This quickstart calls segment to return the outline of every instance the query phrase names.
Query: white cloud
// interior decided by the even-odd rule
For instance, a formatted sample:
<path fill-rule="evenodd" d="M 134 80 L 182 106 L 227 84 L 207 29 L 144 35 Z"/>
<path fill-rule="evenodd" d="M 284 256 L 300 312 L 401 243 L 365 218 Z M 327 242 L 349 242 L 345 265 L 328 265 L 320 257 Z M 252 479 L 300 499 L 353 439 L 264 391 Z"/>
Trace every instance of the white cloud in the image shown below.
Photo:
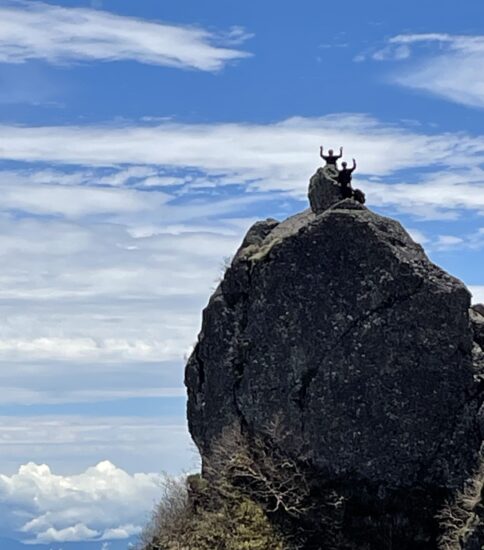
<path fill-rule="evenodd" d="M 87 8 L 68 8 L 35 1 L 13 0 L 0 8 L 0 63 L 18 63 L 33 59 L 41 59 L 54 63 L 67 63 L 79 61 L 104 61 L 133 60 L 148 64 L 213 71 L 219 70 L 229 61 L 246 57 L 248 53 L 225 47 L 223 38 L 201 28 L 153 22 Z M 248 36 L 237 26 L 226 35 L 225 44 L 239 43 Z"/>
<path fill-rule="evenodd" d="M 162 226 L 144 227 L 140 234 L 133 235 L 121 224 L 64 222 L 56 220 L 0 218 L 0 260 L 4 267 L 0 275 L 1 321 L 0 328 L 0 377 L 3 370 L 11 374 L 11 361 L 52 360 L 95 363 L 130 363 L 170 361 L 181 363 L 183 355 L 194 341 L 200 323 L 200 312 L 219 273 L 222 259 L 234 251 L 245 228 L 238 219 L 235 226 L 222 222 L 212 226 L 175 225 L 166 229 Z M 15 386 L 12 379 L 8 386 Z"/>
<path fill-rule="evenodd" d="M 369 197 L 370 204 L 376 206 L 392 206 L 418 217 L 429 219 L 455 219 L 462 210 L 475 210 L 479 212 L 484 212 L 484 171 L 470 161 L 468 169 L 450 168 L 446 171 L 427 171 L 415 182 L 403 182 L 387 184 L 381 181 L 369 180 L 360 183 Z"/>
<path fill-rule="evenodd" d="M 150 195 L 127 189 L 103 189 L 92 187 L 87 188 L 78 186 L 26 185 L 21 187 L 5 184 L 1 186 L 3 194 L 3 209 L 17 209 L 36 214 L 50 214 L 56 215 L 60 214 L 67 217 L 76 218 L 88 215 L 104 214 L 110 215 L 114 214 L 119 215 L 147 211 L 156 211 L 171 198 L 168 194 L 153 191 Z"/>
<path fill-rule="evenodd" d="M 460 35 L 453 35 L 445 33 L 421 33 L 419 34 L 403 34 L 392 37 L 389 41 L 390 44 L 407 45 L 418 43 L 426 43 L 435 42 L 442 45 L 446 45 L 452 50 L 466 52 L 481 52 L 484 46 L 484 36 Z"/>
<path fill-rule="evenodd" d="M 145 237 L 132 237 L 122 226 L 106 224 L 85 226 L 74 223 L 39 220 L 13 220 L 5 219 L 0 240 L 0 260 L 4 266 L 0 278 L 2 322 L 0 326 L 0 384 L 4 388 L 0 400 L 0 406 L 71 403 L 183 395 L 183 357 L 195 340 L 200 324 L 200 312 L 205 305 L 224 256 L 233 252 L 244 229 L 238 219 L 234 227 L 225 226 L 226 234 L 222 231 L 176 226 L 173 232 L 155 228 Z"/>
<path fill-rule="evenodd" d="M 170 407 L 164 411 L 162 406 L 158 417 L 140 417 L 101 415 L 81 415 L 0 416 L 0 471 L 6 475 L 15 473 L 22 463 L 33 461 L 39 464 L 47 463 L 60 474 L 69 476 L 72 472 L 83 470 L 103 458 L 115 463 L 128 472 L 148 471 L 157 472 L 165 471 L 176 474 L 197 468 L 199 460 L 188 433 L 184 411 L 169 413 Z M 127 524 L 131 521 L 127 519 L 115 525 Z M 143 403 L 138 408 L 143 414 Z"/>
<path fill-rule="evenodd" d="M 151 219 L 143 212 L 130 229 L 121 222 L 111 223 L 81 219 L 73 221 L 32 217 L 0 216 L 0 261 L 3 266 L 0 276 L 0 384 L 4 389 L 0 398 L 0 406 L 99 402 L 125 399 L 183 395 L 183 358 L 195 341 L 200 325 L 200 314 L 220 272 L 223 257 L 232 254 L 251 220 L 213 220 L 192 224 L 171 223 L 171 212 L 160 209 Z M 240 207 L 234 199 L 232 208 Z M 200 207 L 204 212 L 207 208 L 204 202 Z"/>
<path fill-rule="evenodd" d="M 97 359 L 103 361 L 121 357 L 126 361 L 135 360 L 154 360 L 164 358 L 168 355 L 173 359 L 173 350 L 178 355 L 178 350 L 173 348 L 168 341 L 150 341 L 138 339 L 132 341 L 117 338 L 97 339 L 92 337 L 66 338 L 55 337 L 51 338 L 43 337 L 42 338 L 26 339 L 15 338 L 0 340 L 0 357 L 34 356 L 39 360 L 48 358 L 52 359 L 77 360 L 81 359 L 88 360 Z"/>
<path fill-rule="evenodd" d="M 470 285 L 469 288 L 472 294 L 473 298 L 472 302 L 475 303 L 484 303 L 484 285 Z"/>
<path fill-rule="evenodd" d="M 102 539 L 112 540 L 121 539 L 125 539 L 130 537 L 134 535 L 138 535 L 141 531 L 141 527 L 130 524 L 126 525 L 122 525 L 118 527 L 114 528 L 108 529 L 102 534 Z"/>
<path fill-rule="evenodd" d="M 372 58 L 377 61 L 394 60 L 401 60 L 409 58 L 411 54 L 410 48 L 406 45 L 402 45 L 397 47 L 387 47 L 377 51 L 373 53 Z M 364 60 L 364 57 L 356 60 L 360 61 Z"/>
<path fill-rule="evenodd" d="M 484 35 L 454 35 L 442 33 L 423 33 L 421 34 L 404 34 L 396 36 L 390 39 L 386 47 L 373 53 L 372 57 L 376 60 L 400 60 L 412 57 L 414 62 L 400 70 L 392 77 L 395 82 L 404 86 L 429 92 L 451 101 L 474 107 L 484 108 L 484 76 L 481 71 L 476 69 L 484 64 Z"/>
<path fill-rule="evenodd" d="M 0 507 L 3 519 L 14 528 L 21 532 L 25 542 L 44 544 L 58 542 L 70 542 L 88 540 L 106 540 L 123 539 L 139 533 L 154 503 L 161 497 L 162 476 L 158 474 L 149 474 L 137 473 L 131 475 L 106 460 L 80 474 L 65 476 L 54 474 L 47 465 L 38 465 L 32 462 L 21 466 L 16 474 L 10 476 L 0 475 Z"/>
<path fill-rule="evenodd" d="M 464 243 L 464 238 L 453 235 L 439 235 L 434 245 L 437 249 L 442 250 L 450 249 L 455 247 L 460 246 Z"/>
<path fill-rule="evenodd" d="M 424 232 L 419 229 L 413 228 L 406 228 L 407 231 L 414 240 L 419 243 L 423 245 L 429 241 L 428 237 Z"/>
<path fill-rule="evenodd" d="M 46 544 L 54 542 L 75 542 L 88 540 L 96 538 L 100 535 L 98 532 L 88 528 L 83 523 L 79 523 L 73 526 L 58 530 L 52 527 L 50 527 L 44 531 L 36 534 L 35 539 L 28 540 L 27 542 L 31 544 L 37 543 L 42 544 Z M 28 532 L 28 529 L 22 529 L 27 532 Z"/>
<path fill-rule="evenodd" d="M 406 228 L 408 232 L 415 241 L 425 246 L 427 252 L 433 253 L 435 251 L 447 251 L 452 250 L 457 251 L 482 249 L 484 246 L 484 228 L 468 233 L 463 232 L 459 235 L 441 234 L 432 234 L 413 228 Z"/>
<path fill-rule="evenodd" d="M 358 170 L 360 174 L 377 175 L 389 175 L 402 169 L 445 166 L 455 168 L 478 163 L 484 159 L 484 139 L 460 133 L 426 134 L 401 125 L 386 124 L 367 116 L 342 114 L 316 118 L 294 118 L 271 124 L 186 124 L 167 122 L 153 126 L 144 125 L 64 127 L 36 127 L 0 126 L 0 158 L 8 160 L 94 166 L 132 165 L 138 171 L 151 169 L 139 168 L 144 165 L 164 167 L 164 176 L 154 169 L 144 178 L 149 186 L 155 184 L 183 184 L 183 181 L 156 181 L 157 177 L 174 176 L 166 170 L 190 169 L 201 172 L 205 185 L 230 183 L 252 185 L 252 189 L 289 191 L 305 195 L 308 178 L 320 162 L 318 152 L 321 142 L 327 146 L 344 144 L 348 156 L 355 156 L 359 162 Z M 111 175 L 111 183 L 123 183 L 130 175 L 123 170 L 118 177 Z M 63 184 L 76 181 L 74 176 L 59 176 Z M 44 173 L 43 177 L 52 180 L 55 175 Z M 16 195 L 10 204 L 21 199 Z M 86 175 L 78 177 L 84 182 Z"/>

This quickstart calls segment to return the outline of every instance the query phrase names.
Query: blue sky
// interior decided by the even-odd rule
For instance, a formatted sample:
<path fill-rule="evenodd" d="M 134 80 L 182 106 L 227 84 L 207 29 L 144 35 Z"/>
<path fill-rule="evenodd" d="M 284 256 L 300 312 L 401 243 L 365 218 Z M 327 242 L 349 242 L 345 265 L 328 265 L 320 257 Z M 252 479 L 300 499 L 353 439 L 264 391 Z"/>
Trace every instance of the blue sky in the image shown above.
<path fill-rule="evenodd" d="M 484 301 L 483 249 L 484 245 L 484 75 L 483 3 L 439 1 L 438 9 L 422 1 L 388 2 L 230 2 L 223 0 L 110 0 L 41 2 L 0 0 L 0 383 L 0 548 L 28 541 L 31 548 L 63 550 L 119 550 L 133 540 L 159 496 L 163 470 L 175 475 L 197 467 L 197 457 L 186 430 L 183 365 L 199 330 L 201 312 L 224 266 L 253 220 L 268 217 L 283 218 L 306 207 L 307 180 L 319 165 L 319 145 L 345 148 L 345 156 L 358 159 L 357 185 L 366 192 L 369 208 L 399 219 L 434 260 L 469 285 L 476 301 Z"/>

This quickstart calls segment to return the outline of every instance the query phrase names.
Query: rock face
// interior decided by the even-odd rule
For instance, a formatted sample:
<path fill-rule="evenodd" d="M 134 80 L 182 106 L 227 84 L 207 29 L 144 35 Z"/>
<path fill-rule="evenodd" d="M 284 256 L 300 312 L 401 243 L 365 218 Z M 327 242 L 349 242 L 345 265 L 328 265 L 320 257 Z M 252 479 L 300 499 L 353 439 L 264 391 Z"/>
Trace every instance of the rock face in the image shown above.
<path fill-rule="evenodd" d="M 472 328 L 469 315 L 470 295 L 462 283 L 431 263 L 422 250 L 396 221 L 379 216 L 353 200 L 320 195 L 316 200 L 313 192 L 312 209 L 279 223 L 271 219 L 252 226 L 203 314 L 202 332 L 186 369 L 189 428 L 205 463 L 210 459 L 210 450 L 227 426 L 235 425 L 250 437 L 266 433 L 265 427 L 276 419 L 285 427 L 278 441 L 269 442 L 283 448 L 288 458 L 305 470 L 312 481 L 316 501 L 328 486 L 341 496 L 344 507 L 339 525 L 343 542 L 333 548 L 385 549 L 481 548 L 476 524 L 479 511 L 470 510 L 475 525 L 463 534 L 436 517 L 479 475 L 481 436 L 479 410 L 482 400 L 481 365 L 484 317 L 474 310 Z M 305 548 L 326 548 L 315 543 L 307 543 Z M 443 547 L 442 539 L 453 542 Z"/>
<path fill-rule="evenodd" d="M 338 170 L 331 165 L 327 165 L 318 169 L 315 174 L 311 177 L 308 192 L 308 198 L 312 211 L 317 214 L 322 213 L 336 203 L 345 198 L 340 185 L 337 180 L 338 174 Z M 350 195 L 363 205 L 365 201 L 365 196 L 360 189 L 350 189 Z"/>
<path fill-rule="evenodd" d="M 471 315 L 471 319 L 474 332 L 474 339 L 479 346 L 484 350 L 484 304 L 478 304 L 473 306 L 470 313 Z"/>
<path fill-rule="evenodd" d="M 343 199 L 343 195 L 340 187 L 336 180 L 338 173 L 336 169 L 331 166 L 326 166 L 318 169 L 315 174 L 311 177 L 308 192 L 308 198 L 312 211 L 318 214 L 324 211 L 335 203 Z"/>

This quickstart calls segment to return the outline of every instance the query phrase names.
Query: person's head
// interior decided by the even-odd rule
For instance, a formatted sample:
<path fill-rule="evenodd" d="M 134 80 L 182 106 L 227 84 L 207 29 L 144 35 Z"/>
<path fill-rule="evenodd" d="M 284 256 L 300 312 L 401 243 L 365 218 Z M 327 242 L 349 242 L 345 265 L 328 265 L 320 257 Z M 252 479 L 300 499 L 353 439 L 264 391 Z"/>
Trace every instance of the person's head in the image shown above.
<path fill-rule="evenodd" d="M 347 167 L 347 162 L 342 162 L 342 167 L 345 168 Z"/>
<path fill-rule="evenodd" d="M 329 151 L 328 151 L 330 156 L 332 156 L 334 152 L 333 149 L 329 149 Z"/>

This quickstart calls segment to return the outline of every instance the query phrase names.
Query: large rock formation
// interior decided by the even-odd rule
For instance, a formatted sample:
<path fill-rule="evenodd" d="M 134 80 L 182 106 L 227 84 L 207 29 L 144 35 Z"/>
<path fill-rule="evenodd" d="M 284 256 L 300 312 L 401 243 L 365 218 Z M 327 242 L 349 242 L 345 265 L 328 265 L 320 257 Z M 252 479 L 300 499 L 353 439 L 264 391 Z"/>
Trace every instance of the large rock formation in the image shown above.
<path fill-rule="evenodd" d="M 280 450 L 310 477 L 315 503 L 330 489 L 341 497 L 342 508 L 339 517 L 340 542 L 326 547 L 315 535 L 305 548 L 417 549 L 481 548 L 478 495 L 471 509 L 462 511 L 463 493 L 471 491 L 479 495 L 483 477 L 480 452 L 482 433 L 480 422 L 482 353 L 484 342 L 484 317 L 476 309 L 469 315 L 470 295 L 463 284 L 429 261 L 421 246 L 415 243 L 398 222 L 376 214 L 351 199 L 326 204 L 326 210 L 316 213 L 308 210 L 279 223 L 272 219 L 256 223 L 249 231 L 203 314 L 203 327 L 186 369 L 189 426 L 206 468 L 214 446 L 228 426 L 236 426 L 248 439 L 260 437 Z M 276 440 L 269 440 L 267 427 L 276 420 L 283 427 Z M 307 517 L 307 529 L 316 534 L 319 528 Z"/>

